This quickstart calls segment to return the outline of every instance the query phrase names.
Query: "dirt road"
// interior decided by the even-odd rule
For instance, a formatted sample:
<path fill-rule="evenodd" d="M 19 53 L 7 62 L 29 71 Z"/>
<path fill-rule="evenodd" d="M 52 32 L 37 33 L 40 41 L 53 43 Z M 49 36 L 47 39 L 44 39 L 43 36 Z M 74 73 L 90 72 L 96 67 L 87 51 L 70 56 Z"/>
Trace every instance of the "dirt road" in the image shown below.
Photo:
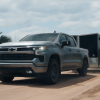
<path fill-rule="evenodd" d="M 58 83 L 54 85 L 47 85 L 43 83 L 42 79 L 32 78 L 20 78 L 16 77 L 13 82 L 9 83 L 4 83 L 0 82 L 0 100 L 100 100 L 100 71 L 89 71 L 87 76 L 85 77 L 78 77 L 80 76 L 76 73 L 68 72 L 63 72 L 60 78 Z"/>

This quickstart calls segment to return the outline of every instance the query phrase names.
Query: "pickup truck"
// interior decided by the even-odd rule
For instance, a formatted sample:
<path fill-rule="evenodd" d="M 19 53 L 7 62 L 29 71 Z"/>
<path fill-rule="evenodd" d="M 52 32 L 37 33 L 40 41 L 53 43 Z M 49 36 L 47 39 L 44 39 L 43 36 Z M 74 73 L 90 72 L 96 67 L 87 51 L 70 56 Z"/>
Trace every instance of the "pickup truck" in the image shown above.
<path fill-rule="evenodd" d="M 87 68 L 89 67 L 88 58 L 88 50 L 84 49 L 78 47 L 76 42 L 73 37 L 65 33 L 39 33 L 41 34 L 36 34 L 28 35 L 23 38 L 18 42 L 12 42 L 0 44 L 0 80 L 3 82 L 9 82 L 13 80 L 15 76 L 16 77 L 43 77 L 43 79 L 47 82 L 51 84 L 55 84 L 58 80 L 61 73 L 61 71 L 77 70 L 78 74 L 82 76 L 86 76 L 87 74 Z"/>

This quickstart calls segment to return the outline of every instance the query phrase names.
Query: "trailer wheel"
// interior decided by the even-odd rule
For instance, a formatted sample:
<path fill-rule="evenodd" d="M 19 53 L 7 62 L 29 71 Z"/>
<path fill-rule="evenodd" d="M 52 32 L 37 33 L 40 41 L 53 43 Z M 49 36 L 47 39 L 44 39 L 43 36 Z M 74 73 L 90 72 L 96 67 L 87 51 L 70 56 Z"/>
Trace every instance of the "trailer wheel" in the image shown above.
<path fill-rule="evenodd" d="M 12 76 L 0 76 L 0 81 L 5 82 L 10 82 L 15 78 Z"/>
<path fill-rule="evenodd" d="M 88 64 L 86 60 L 84 60 L 83 63 L 82 68 L 78 69 L 77 70 L 80 76 L 86 76 L 87 74 L 87 72 Z"/>

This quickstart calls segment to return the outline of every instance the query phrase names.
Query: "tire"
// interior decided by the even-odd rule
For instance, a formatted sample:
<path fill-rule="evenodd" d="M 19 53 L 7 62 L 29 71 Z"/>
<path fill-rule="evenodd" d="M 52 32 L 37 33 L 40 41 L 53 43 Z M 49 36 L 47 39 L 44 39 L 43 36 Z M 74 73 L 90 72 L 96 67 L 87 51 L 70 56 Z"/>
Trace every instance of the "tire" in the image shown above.
<path fill-rule="evenodd" d="M 12 76 L 0 76 L 0 81 L 5 82 L 10 82 L 15 78 Z"/>
<path fill-rule="evenodd" d="M 46 75 L 45 82 L 49 84 L 53 84 L 57 83 L 58 80 L 60 75 L 60 68 L 58 63 L 56 59 L 52 58 L 51 58 L 49 62 L 48 69 Z"/>
<path fill-rule="evenodd" d="M 82 68 L 78 69 L 77 70 L 80 76 L 86 76 L 87 74 L 87 72 L 88 64 L 86 60 L 84 60 L 83 63 Z"/>

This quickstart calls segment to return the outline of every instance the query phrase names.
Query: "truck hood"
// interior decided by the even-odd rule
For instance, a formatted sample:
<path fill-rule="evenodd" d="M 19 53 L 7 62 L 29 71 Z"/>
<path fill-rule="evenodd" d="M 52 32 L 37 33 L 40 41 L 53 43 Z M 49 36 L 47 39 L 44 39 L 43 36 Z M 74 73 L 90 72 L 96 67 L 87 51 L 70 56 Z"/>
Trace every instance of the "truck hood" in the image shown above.
<path fill-rule="evenodd" d="M 9 42 L 1 44 L 0 43 L 1 48 L 3 46 L 33 46 L 36 45 L 34 46 L 43 45 L 48 45 L 53 44 L 53 42 L 47 41 L 22 41 L 18 42 Z"/>

